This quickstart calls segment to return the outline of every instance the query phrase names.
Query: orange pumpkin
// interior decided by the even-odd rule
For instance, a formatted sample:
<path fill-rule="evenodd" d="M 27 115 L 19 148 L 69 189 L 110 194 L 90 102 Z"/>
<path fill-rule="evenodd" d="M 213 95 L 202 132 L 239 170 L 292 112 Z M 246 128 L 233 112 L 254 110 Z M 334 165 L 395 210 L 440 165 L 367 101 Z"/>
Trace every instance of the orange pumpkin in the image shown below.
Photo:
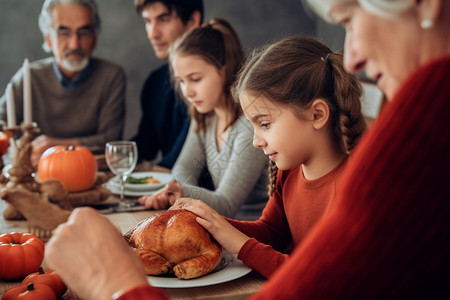
<path fill-rule="evenodd" d="M 43 241 L 34 235 L 32 234 L 26 234 L 14 232 L 12 233 L 0 235 L 0 278 L 11 280 L 22 278 L 31 273 L 37 271 L 43 260 L 45 247 Z"/>
<path fill-rule="evenodd" d="M 80 146 L 55 146 L 46 150 L 42 155 L 39 161 L 38 168 L 38 175 L 40 180 L 44 181 L 48 179 L 56 179 L 62 182 L 67 190 L 71 192 L 86 190 L 90 188 L 95 184 L 97 171 L 97 163 L 92 153 L 84 147 Z"/>
<path fill-rule="evenodd" d="M 10 144 L 9 141 L 9 136 L 7 133 L 0 131 L 0 157 L 6 153 Z"/>
<path fill-rule="evenodd" d="M 22 286 L 31 283 L 37 284 L 36 283 L 48 285 L 53 290 L 57 297 L 61 297 L 67 291 L 67 287 L 60 277 L 52 270 L 48 270 L 44 271 L 40 266 L 39 271 L 28 275 L 22 282 Z"/>
<path fill-rule="evenodd" d="M 4 300 L 40 300 L 44 299 L 47 300 L 51 300 L 55 299 L 56 300 L 56 296 L 52 289 L 48 286 L 44 284 L 40 284 L 38 283 L 34 284 L 30 282 L 28 285 L 24 285 L 16 286 L 11 288 L 5 292 L 1 299 Z"/>

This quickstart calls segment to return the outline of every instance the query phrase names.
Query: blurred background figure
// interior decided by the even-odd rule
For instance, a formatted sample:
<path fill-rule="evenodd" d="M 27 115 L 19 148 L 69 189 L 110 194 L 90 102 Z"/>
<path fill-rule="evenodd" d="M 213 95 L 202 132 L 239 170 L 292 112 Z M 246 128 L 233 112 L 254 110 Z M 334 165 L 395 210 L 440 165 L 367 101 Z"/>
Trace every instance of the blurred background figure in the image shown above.
<path fill-rule="evenodd" d="M 141 14 L 137 14 L 134 1 L 112 0 L 96 0 L 102 22 L 101 34 L 97 36 L 97 45 L 94 52 L 95 56 L 103 58 L 122 66 L 126 73 L 127 78 L 126 101 L 126 118 L 123 139 L 131 139 L 137 135 L 142 115 L 142 109 L 140 103 L 142 89 L 147 78 L 152 70 L 156 70 L 167 61 L 158 58 L 149 42 Z M 285 0 L 282 6 L 271 0 L 251 0 L 241 1 L 237 7 L 233 1 L 209 0 L 204 3 L 204 14 L 203 19 L 211 19 L 215 17 L 223 17 L 231 22 L 240 36 L 243 47 L 247 50 L 259 45 L 276 40 L 292 34 L 323 35 L 322 31 L 327 31 L 324 39 L 330 46 L 329 39 L 339 41 L 330 45 L 333 50 L 340 50 L 343 44 L 343 30 L 336 26 L 331 26 L 306 14 L 299 0 Z M 17 5 L 17 0 L 2 0 L 0 6 L 0 18 L 4 24 L 0 27 L 0 70 L 0 82 L 0 97 L 11 78 L 22 64 L 26 56 L 32 61 L 46 57 L 42 47 L 42 35 L 39 30 L 37 20 L 43 1 L 29 0 L 21 0 L 21 5 Z M 332 27 L 332 32 L 327 29 Z M 336 30 L 341 31 L 337 35 Z"/>
<path fill-rule="evenodd" d="M 186 138 L 189 128 L 190 120 L 185 103 L 174 90 L 173 83 L 170 78 L 170 69 L 166 61 L 161 67 L 152 71 L 146 80 L 142 89 L 140 100 L 142 115 L 137 134 L 132 138 L 137 144 L 141 169 L 145 169 L 145 161 L 151 161 L 164 168 L 171 169 L 177 159 Z M 169 46 L 182 34 L 199 26 L 203 18 L 203 0 L 156 0 L 135 0 L 135 8 L 144 20 L 147 36 L 153 48 L 156 57 L 161 60 L 167 61 Z"/>
<path fill-rule="evenodd" d="M 106 141 L 121 139 L 124 125 L 126 77 L 122 68 L 110 62 L 97 58 L 91 57 L 97 43 L 97 36 L 100 30 L 100 21 L 97 5 L 94 0 L 45 0 L 39 18 L 39 26 L 44 38 L 43 46 L 46 51 L 52 52 L 53 56 L 30 63 L 32 106 L 33 121 L 37 122 L 42 134 L 32 141 L 33 150 L 31 158 L 33 166 L 36 166 L 42 153 L 51 146 L 60 145 L 79 145 L 103 148 Z M 20 69 L 10 81 L 13 86 L 17 122 L 21 124 L 23 117 L 23 73 Z M 0 115 L 2 120 L 6 120 L 6 94 L 0 99 Z"/>

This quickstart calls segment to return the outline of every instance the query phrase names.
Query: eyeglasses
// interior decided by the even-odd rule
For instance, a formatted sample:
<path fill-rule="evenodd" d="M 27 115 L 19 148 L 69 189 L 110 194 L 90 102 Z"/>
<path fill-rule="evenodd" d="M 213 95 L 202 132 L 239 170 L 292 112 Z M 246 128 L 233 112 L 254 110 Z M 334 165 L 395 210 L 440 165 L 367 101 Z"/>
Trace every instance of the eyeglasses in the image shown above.
<path fill-rule="evenodd" d="M 60 28 L 56 29 L 53 29 L 53 31 L 56 35 L 59 41 L 64 42 L 65 42 L 71 39 L 74 34 L 76 34 L 77 38 L 82 42 L 91 41 L 94 36 L 94 30 L 91 28 L 85 28 L 74 31 L 71 30 L 66 28 Z"/>

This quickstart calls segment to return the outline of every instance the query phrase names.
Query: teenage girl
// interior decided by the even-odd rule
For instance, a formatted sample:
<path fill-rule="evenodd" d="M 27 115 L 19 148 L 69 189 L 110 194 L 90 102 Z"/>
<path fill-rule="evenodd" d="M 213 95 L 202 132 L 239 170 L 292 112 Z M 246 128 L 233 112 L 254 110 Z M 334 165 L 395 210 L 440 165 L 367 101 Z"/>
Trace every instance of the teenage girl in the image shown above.
<path fill-rule="evenodd" d="M 262 151 L 251 146 L 253 128 L 243 114 L 241 107 L 233 98 L 230 89 L 243 60 L 243 50 L 237 34 L 228 22 L 222 19 L 215 19 L 191 31 L 176 41 L 170 50 L 169 59 L 176 85 L 189 105 L 192 118 L 191 127 L 181 153 L 172 170 L 175 179 L 155 194 L 141 197 L 139 202 L 149 208 L 160 209 L 168 208 L 177 199 L 183 197 L 191 197 L 202 200 L 223 215 L 240 219 L 257 219 L 268 200 L 267 191 L 267 159 Z M 206 166 L 213 182 L 213 190 L 200 187 L 198 180 Z"/>
<path fill-rule="evenodd" d="M 246 264 L 266 277 L 270 276 L 288 257 L 288 253 L 301 242 L 316 223 L 327 213 L 339 187 L 338 183 L 346 167 L 348 155 L 355 146 L 365 128 L 365 124 L 361 109 L 360 99 L 362 91 L 356 77 L 344 71 L 342 54 L 333 53 L 326 46 L 311 38 L 299 36 L 286 38 L 252 55 L 243 68 L 233 88 L 233 93 L 240 103 L 246 116 L 253 126 L 254 134 L 253 145 L 264 150 L 271 162 L 270 183 L 270 198 L 259 221 L 243 222 L 224 218 L 201 201 L 189 199 L 181 199 L 175 203 L 174 208 L 185 208 L 197 214 L 197 221 L 208 230 L 227 251 L 234 253 Z"/>

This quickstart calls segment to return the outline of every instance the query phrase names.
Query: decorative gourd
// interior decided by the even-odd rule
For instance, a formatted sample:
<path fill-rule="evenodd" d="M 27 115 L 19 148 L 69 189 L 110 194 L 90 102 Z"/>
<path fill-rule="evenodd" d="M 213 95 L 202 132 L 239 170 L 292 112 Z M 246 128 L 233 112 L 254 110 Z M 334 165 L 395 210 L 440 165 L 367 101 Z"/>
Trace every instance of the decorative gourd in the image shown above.
<path fill-rule="evenodd" d="M 44 271 L 40 266 L 39 271 L 28 275 L 22 282 L 22 285 L 26 285 L 30 283 L 38 284 L 44 284 L 49 286 L 53 290 L 57 297 L 61 297 L 67 291 L 67 287 L 60 277 L 52 270 L 48 270 Z"/>
<path fill-rule="evenodd" d="M 97 163 L 92 153 L 84 147 L 80 146 L 55 146 L 46 150 L 42 155 L 39 161 L 38 168 L 38 175 L 40 180 L 44 181 L 48 179 L 56 179 L 62 182 L 68 192 L 75 192 L 89 189 L 95 184 L 97 172 Z"/>
<path fill-rule="evenodd" d="M 22 278 L 33 272 L 37 271 L 43 260 L 45 247 L 43 241 L 34 235 L 32 234 L 26 234 L 14 232 L 11 233 L 0 235 L 0 278 L 11 280 Z"/>
<path fill-rule="evenodd" d="M 0 131 L 0 157 L 4 155 L 7 151 L 10 144 L 9 141 L 9 136 L 7 133 Z"/>
<path fill-rule="evenodd" d="M 6 291 L 1 299 L 4 300 L 43 300 L 43 299 L 47 300 L 51 300 L 55 299 L 56 300 L 56 296 L 52 289 L 48 285 L 36 283 L 38 284 L 29 283 L 28 285 L 21 285 L 13 287 Z"/>

